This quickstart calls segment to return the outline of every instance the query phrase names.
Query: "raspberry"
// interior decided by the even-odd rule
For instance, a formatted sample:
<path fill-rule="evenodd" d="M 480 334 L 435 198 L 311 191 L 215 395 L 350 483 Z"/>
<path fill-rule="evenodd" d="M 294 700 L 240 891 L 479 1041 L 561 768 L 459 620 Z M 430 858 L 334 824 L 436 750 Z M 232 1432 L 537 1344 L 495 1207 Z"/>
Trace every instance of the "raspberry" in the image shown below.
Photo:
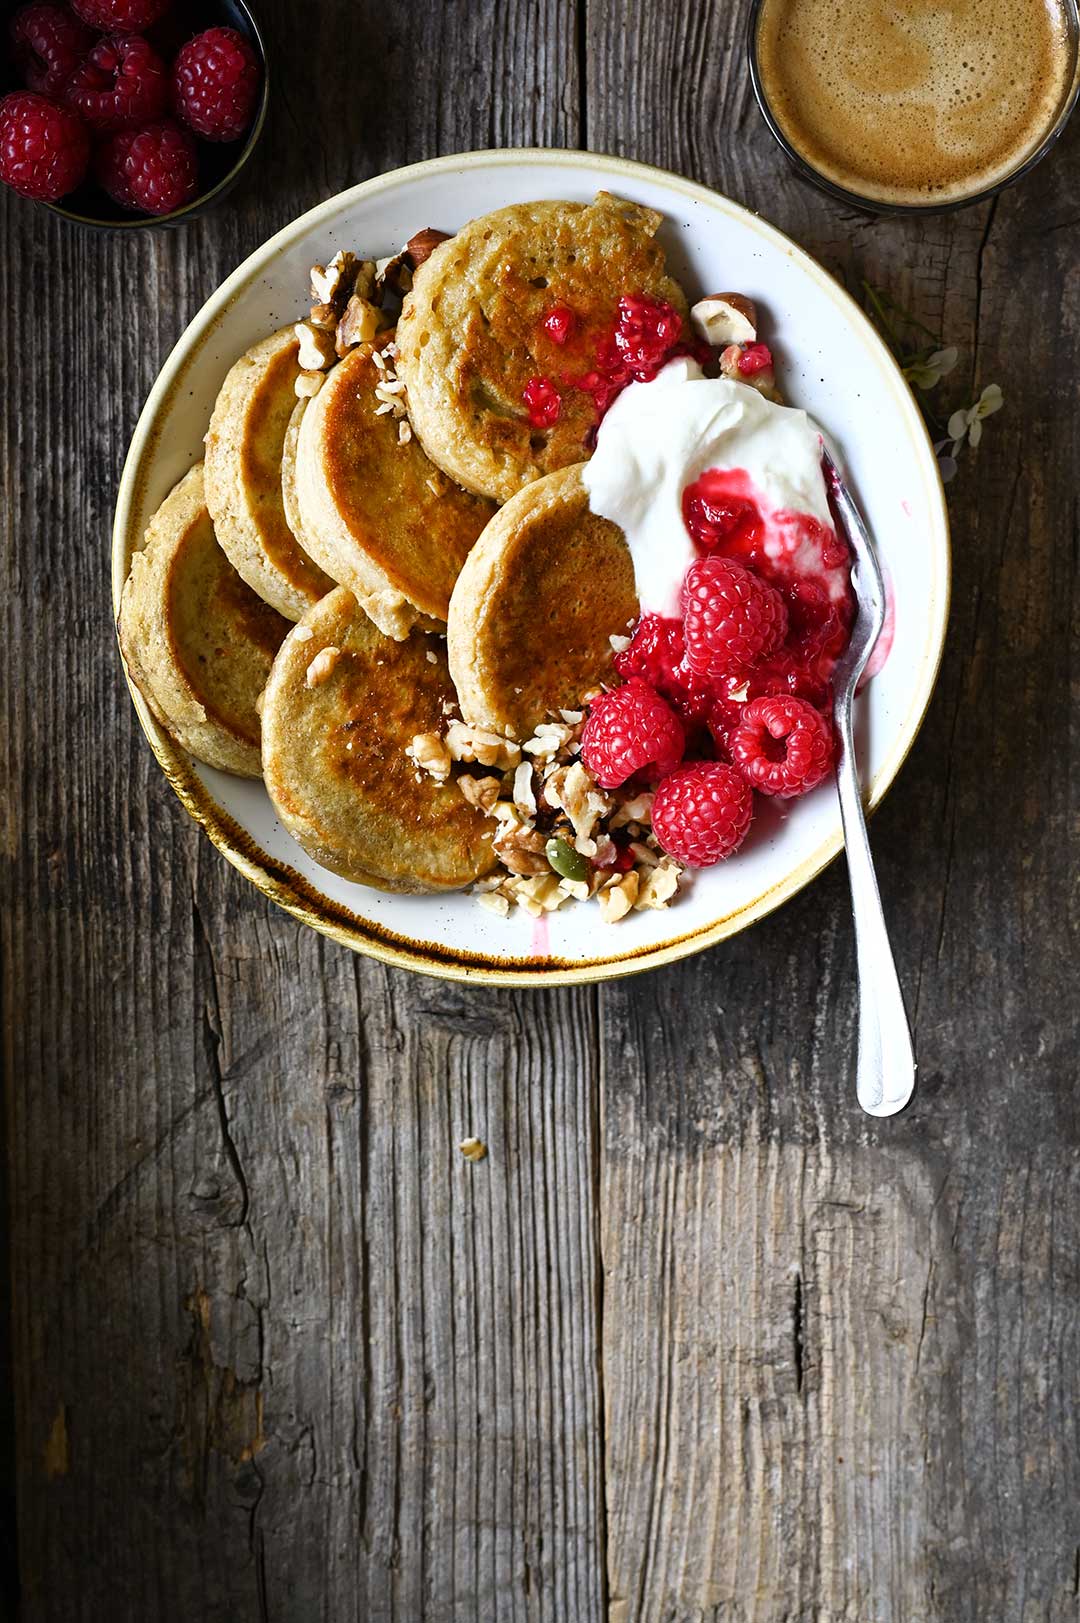
<path fill-rule="evenodd" d="M 72 9 L 85 22 L 93 28 L 106 32 L 114 31 L 137 32 L 150 28 L 167 10 L 171 0 L 71 0 Z"/>
<path fill-rule="evenodd" d="M 73 75 L 66 88 L 64 98 L 95 130 L 107 132 L 148 123 L 160 117 L 168 101 L 168 80 L 166 66 L 156 51 L 140 36 L 109 35 L 101 39 Z"/>
<path fill-rule="evenodd" d="M 708 867 L 734 853 L 743 842 L 753 816 L 752 794 L 747 783 L 732 766 L 719 762 L 699 762 L 677 769 L 662 780 L 656 791 L 652 809 L 652 828 L 662 848 L 676 860 L 696 867 Z"/>
<path fill-rule="evenodd" d="M 833 764 L 834 745 L 831 729 L 824 716 L 803 699 L 782 696 L 757 698 L 746 705 L 741 722 L 729 737 L 732 760 L 752 787 L 764 793 L 782 798 L 792 798 L 813 789 L 825 779 Z"/>
<path fill-rule="evenodd" d="M 636 773 L 650 766 L 656 769 L 650 776 L 659 777 L 670 771 L 681 761 L 685 746 L 684 728 L 680 719 L 649 685 L 640 678 L 633 678 L 623 686 L 604 694 L 591 704 L 582 736 L 582 759 L 602 788 L 619 787 Z"/>
<path fill-rule="evenodd" d="M 534 427 L 542 429 L 552 426 L 558 419 L 561 411 L 561 396 L 550 379 L 542 376 L 534 376 L 527 381 L 522 393 L 522 399 L 527 409 L 529 421 Z"/>
<path fill-rule="evenodd" d="M 751 376 L 772 367 L 773 359 L 770 349 L 764 343 L 756 342 L 742 346 L 737 363 L 737 369 L 742 375 Z"/>
<path fill-rule="evenodd" d="M 687 572 L 684 588 L 684 632 L 687 662 L 693 673 L 714 679 L 735 668 L 748 667 L 774 650 L 783 641 L 787 630 L 787 609 L 778 591 L 740 564 L 723 556 L 711 555 L 695 562 Z"/>
<path fill-rule="evenodd" d="M 90 145 L 88 132 L 76 114 L 41 95 L 29 92 L 17 92 L 0 99 L 0 179 L 23 196 L 54 202 L 73 190 L 83 178 L 89 161 Z"/>
<path fill-rule="evenodd" d="M 563 346 L 568 340 L 575 324 L 575 316 L 573 310 L 563 304 L 552 308 L 543 319 L 542 327 L 552 341 Z"/>
<path fill-rule="evenodd" d="M 97 152 L 95 162 L 96 178 L 109 195 L 123 207 L 156 215 L 171 214 L 197 195 L 198 185 L 196 149 L 192 137 L 173 123 L 165 121 L 137 131 L 122 131 L 107 140 Z"/>
<path fill-rule="evenodd" d="M 58 96 L 92 44 L 93 32 L 61 5 L 42 3 L 27 5 L 16 13 L 10 24 L 10 36 L 15 63 L 26 85 L 31 91 L 50 96 Z"/>
<path fill-rule="evenodd" d="M 260 79 L 259 61 L 254 51 L 242 34 L 229 27 L 213 27 L 192 38 L 180 49 L 173 66 L 173 102 L 176 115 L 197 134 L 210 141 L 223 142 L 238 140 L 252 122 Z"/>

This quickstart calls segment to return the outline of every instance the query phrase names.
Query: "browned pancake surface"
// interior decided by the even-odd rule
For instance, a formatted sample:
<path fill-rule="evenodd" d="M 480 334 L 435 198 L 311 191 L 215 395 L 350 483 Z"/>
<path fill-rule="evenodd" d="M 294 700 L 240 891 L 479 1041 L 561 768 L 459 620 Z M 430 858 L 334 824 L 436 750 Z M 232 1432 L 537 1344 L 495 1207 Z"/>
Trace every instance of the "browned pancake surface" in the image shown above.
<path fill-rule="evenodd" d="M 452 781 L 441 785 L 419 770 L 405 752 L 416 734 L 445 730 L 444 704 L 454 697 L 441 642 L 416 630 L 399 642 L 379 632 L 346 589 L 338 588 L 307 614 L 283 645 L 267 684 L 262 713 L 264 774 L 268 791 L 284 824 L 316 861 L 347 878 L 399 891 L 438 891 L 462 888 L 493 865 L 489 821 L 466 802 Z M 309 687 L 308 671 L 323 649 L 335 649 L 328 676 Z"/>
<path fill-rule="evenodd" d="M 371 346 L 365 345 L 349 354 L 332 372 L 311 409 L 319 421 L 317 452 L 330 497 L 343 531 L 356 550 L 422 612 L 445 623 L 451 592 L 466 556 L 494 510 L 492 504 L 462 490 L 433 466 L 415 438 L 404 444 L 399 439 L 400 423 L 389 413 L 378 414 L 375 390 L 383 374 L 376 367 Z"/>
<path fill-rule="evenodd" d="M 624 635 L 638 612 L 632 561 L 620 528 L 591 512 L 579 465 L 530 484 L 498 512 L 472 552 L 452 596 L 448 626 L 449 663 L 465 719 L 522 740 L 553 711 L 577 708 L 584 693 L 613 678 L 611 635 Z"/>
<path fill-rule="evenodd" d="M 212 765 L 251 776 L 260 775 L 260 725 L 256 705 L 288 623 L 249 588 L 220 549 L 204 500 L 203 472 L 201 463 L 181 480 L 152 518 L 143 549 L 134 555 L 121 603 L 119 626 L 121 646 L 130 674 L 156 716 L 192 754 Z"/>
<path fill-rule="evenodd" d="M 548 200 L 511 206 L 474 220 L 436 250 L 418 271 L 397 328 L 398 374 L 406 379 L 412 423 L 430 457 L 464 486 L 503 502 L 530 480 L 584 459 L 598 415 L 591 395 L 562 381 L 594 369 L 599 345 L 610 339 L 620 295 L 645 295 L 668 302 L 686 319 L 687 305 L 680 287 L 666 272 L 664 252 L 655 235 L 661 215 L 602 193 L 593 205 Z M 522 393 L 534 376 L 550 378 L 563 399 L 557 421 L 547 428 L 531 424 Z M 567 343 L 556 343 L 544 328 L 544 318 L 557 306 L 572 312 L 573 328 Z"/>

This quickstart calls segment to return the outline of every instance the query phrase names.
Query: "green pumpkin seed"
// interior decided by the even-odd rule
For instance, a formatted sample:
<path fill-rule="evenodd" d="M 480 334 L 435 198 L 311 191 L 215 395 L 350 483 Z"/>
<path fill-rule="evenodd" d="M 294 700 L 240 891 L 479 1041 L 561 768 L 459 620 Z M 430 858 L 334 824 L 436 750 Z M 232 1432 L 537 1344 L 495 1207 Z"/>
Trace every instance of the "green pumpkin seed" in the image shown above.
<path fill-rule="evenodd" d="M 571 881 L 582 882 L 588 879 L 589 866 L 587 860 L 564 839 L 558 836 L 554 836 L 546 842 L 546 855 L 551 868 L 563 878 Z"/>

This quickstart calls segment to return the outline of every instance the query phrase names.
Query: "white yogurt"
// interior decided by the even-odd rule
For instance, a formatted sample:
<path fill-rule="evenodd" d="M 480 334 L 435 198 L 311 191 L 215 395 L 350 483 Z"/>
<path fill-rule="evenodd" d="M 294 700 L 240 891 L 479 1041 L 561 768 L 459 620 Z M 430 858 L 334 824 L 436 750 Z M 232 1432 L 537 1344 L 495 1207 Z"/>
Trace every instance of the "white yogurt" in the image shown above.
<path fill-rule="evenodd" d="M 630 547 L 642 611 L 677 617 L 684 576 L 697 555 L 682 518 L 682 494 L 706 469 L 743 469 L 759 493 L 766 530 L 764 544 L 767 554 L 788 547 L 782 528 L 768 524 L 773 513 L 806 513 L 831 530 L 832 524 L 821 466 L 821 436 L 805 412 L 771 403 L 750 386 L 725 378 L 706 378 L 697 362 L 682 357 L 669 363 L 652 382 L 630 384 L 617 398 L 600 424 L 595 452 L 582 471 L 592 511 L 621 526 Z M 837 586 L 845 589 L 842 570 Z"/>

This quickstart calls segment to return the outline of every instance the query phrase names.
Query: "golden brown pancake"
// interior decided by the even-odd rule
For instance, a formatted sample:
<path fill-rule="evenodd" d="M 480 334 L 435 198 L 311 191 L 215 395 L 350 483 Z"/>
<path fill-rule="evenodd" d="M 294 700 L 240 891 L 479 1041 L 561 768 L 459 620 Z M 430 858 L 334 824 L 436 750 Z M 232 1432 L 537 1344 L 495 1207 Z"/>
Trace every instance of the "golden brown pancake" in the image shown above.
<path fill-rule="evenodd" d="M 447 636 L 449 663 L 464 720 L 523 741 L 541 721 L 561 709 L 577 709 L 585 693 L 613 679 L 611 635 L 625 635 L 638 613 L 633 564 L 621 529 L 591 511 L 579 464 L 530 483 L 497 513 L 470 554 L 451 599 Z"/>
<path fill-rule="evenodd" d="M 250 589 L 219 548 L 204 498 L 203 464 L 198 464 L 180 481 L 150 521 L 142 550 L 134 554 L 122 597 L 118 628 L 121 650 L 131 678 L 156 717 L 191 754 L 210 765 L 249 777 L 260 776 L 260 721 L 255 705 L 289 624 Z"/>
<path fill-rule="evenodd" d="M 256 593 L 289 619 L 296 620 L 331 588 L 333 583 L 307 555 L 287 522 L 282 496 L 282 459 L 285 437 L 296 402 L 294 384 L 298 374 L 298 344 L 293 327 L 283 328 L 246 352 L 230 369 L 217 397 L 206 441 L 205 462 L 206 499 L 220 544 L 240 574 Z"/>
<path fill-rule="evenodd" d="M 490 822 L 465 800 L 453 782 L 438 784 L 405 754 L 415 734 L 445 730 L 444 702 L 454 698 L 441 642 L 417 630 L 398 642 L 381 633 L 345 588 L 337 588 L 311 610 L 285 640 L 271 670 L 262 707 L 263 767 L 267 789 L 283 824 L 316 862 L 352 880 L 390 890 L 418 892 L 460 889 L 494 866 Z"/>
<path fill-rule="evenodd" d="M 350 352 L 331 372 L 303 414 L 299 430 L 294 477 L 299 522 L 309 547 L 327 573 L 351 590 L 382 631 L 400 638 L 423 616 L 444 625 L 452 588 L 467 554 L 494 510 L 491 504 L 458 488 L 434 467 L 414 437 L 404 444 L 399 440 L 400 423 L 391 413 L 376 414 L 380 403 L 375 391 L 384 374 L 375 366 L 373 345 L 364 345 Z"/>
<path fill-rule="evenodd" d="M 593 370 L 599 345 L 611 334 L 621 295 L 644 295 L 670 303 L 687 322 L 687 302 L 677 283 L 665 273 L 664 251 L 654 237 L 662 219 L 658 213 L 602 193 L 592 205 L 553 201 L 514 205 L 476 219 L 436 249 L 417 271 L 397 328 L 398 374 L 406 381 L 411 422 L 430 458 L 463 487 L 505 502 L 527 482 L 587 457 L 597 413 L 592 395 L 561 381 Z M 527 384 L 536 376 L 552 380 L 562 397 L 558 420 L 546 429 L 532 424 L 522 397 Z M 556 306 L 571 310 L 574 322 L 566 343 L 556 343 L 543 327 L 544 319 Z"/>

